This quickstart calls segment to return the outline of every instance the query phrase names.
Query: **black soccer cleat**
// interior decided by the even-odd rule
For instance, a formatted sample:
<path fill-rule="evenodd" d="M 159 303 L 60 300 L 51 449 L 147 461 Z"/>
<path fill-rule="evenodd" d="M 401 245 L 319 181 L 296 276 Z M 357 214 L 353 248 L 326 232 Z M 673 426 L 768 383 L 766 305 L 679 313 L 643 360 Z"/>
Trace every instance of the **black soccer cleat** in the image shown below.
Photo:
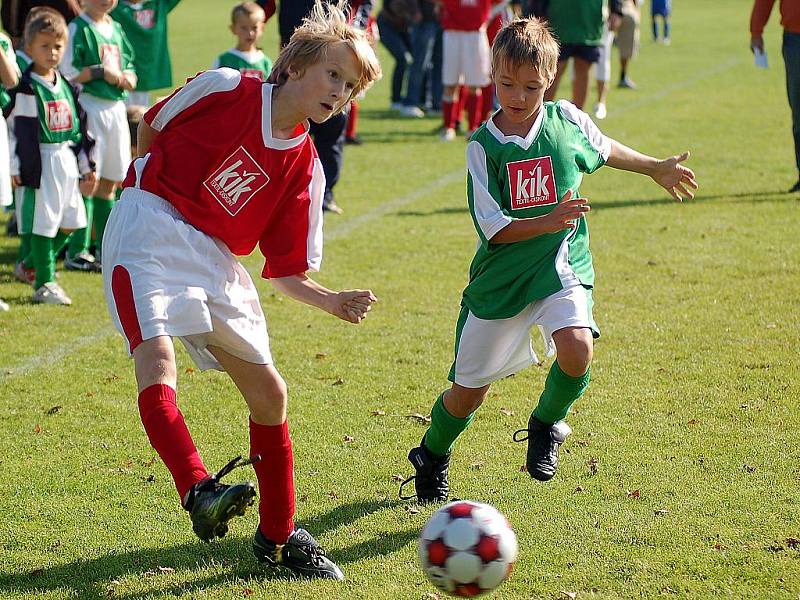
<path fill-rule="evenodd" d="M 401 500 L 411 500 L 416 496 L 418 503 L 435 503 L 447 501 L 449 492 L 448 473 L 450 454 L 440 457 L 433 454 L 422 444 L 409 452 L 408 459 L 414 466 L 416 473 L 401 483 L 399 494 Z M 403 487 L 413 480 L 416 494 L 409 496 L 403 496 Z"/>
<path fill-rule="evenodd" d="M 296 528 L 289 537 L 285 544 L 278 544 L 266 538 L 259 528 L 256 532 L 253 543 L 253 551 L 258 561 L 276 569 L 285 569 L 298 577 L 313 579 L 330 579 L 343 582 L 344 576 L 340 568 L 326 556 L 325 552 L 316 540 L 305 530 L 301 528 Z"/>
<path fill-rule="evenodd" d="M 251 481 L 233 485 L 222 484 L 218 481 L 236 467 L 251 464 L 259 461 L 261 457 L 257 455 L 246 460 L 242 461 L 240 457 L 233 459 L 218 472 L 210 475 L 193 485 L 189 492 L 184 507 L 190 514 L 193 530 L 202 541 L 209 542 L 216 537 L 223 537 L 228 531 L 227 522 L 235 516 L 243 516 L 247 508 L 253 504 L 256 494 L 255 486 Z"/>
<path fill-rule="evenodd" d="M 563 419 L 552 424 L 544 423 L 531 414 L 527 429 L 520 429 L 514 433 L 513 440 L 517 442 L 528 441 L 526 464 L 527 471 L 531 477 L 540 481 L 548 481 L 555 475 L 558 465 L 558 459 L 559 447 L 573 431 Z M 523 432 L 527 435 L 522 437 Z"/>

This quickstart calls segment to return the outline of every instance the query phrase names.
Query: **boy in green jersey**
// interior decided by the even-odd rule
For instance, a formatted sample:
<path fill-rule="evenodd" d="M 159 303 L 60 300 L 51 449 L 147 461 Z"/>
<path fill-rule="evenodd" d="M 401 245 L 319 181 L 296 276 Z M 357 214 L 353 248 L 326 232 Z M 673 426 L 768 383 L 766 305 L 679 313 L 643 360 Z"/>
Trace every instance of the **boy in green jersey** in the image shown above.
<path fill-rule="evenodd" d="M 252 77 L 265 82 L 272 70 L 272 62 L 258 47 L 258 43 L 262 35 L 265 21 L 265 12 L 256 2 L 244 2 L 234 6 L 232 11 L 230 29 L 237 38 L 237 45 L 216 58 L 212 68 L 228 67 L 240 71 L 243 76 Z"/>
<path fill-rule="evenodd" d="M 23 74 L 18 86 L 10 91 L 10 101 L 5 110 L 8 121 L 12 180 L 26 198 L 23 204 L 23 220 L 31 234 L 32 265 L 35 270 L 33 302 L 67 305 L 72 301 L 54 279 L 55 257 L 68 239 L 70 231 L 86 226 L 86 216 L 78 185 L 80 175 L 92 182 L 94 165 L 90 157 L 93 142 L 86 132 L 86 118 L 77 100 L 78 93 L 57 71 L 67 45 L 67 26 L 60 14 L 44 10 L 25 26 L 25 53 L 32 58 L 32 63 Z"/>
<path fill-rule="evenodd" d="M 678 200 L 692 196 L 697 186 L 693 171 L 679 164 L 688 158 L 689 152 L 661 160 L 641 154 L 603 135 L 586 114 L 567 101 L 543 102 L 544 93 L 554 78 L 559 46 L 543 22 L 534 18 L 516 20 L 499 32 L 492 49 L 492 71 L 500 109 L 472 137 L 467 150 L 468 175 L 467 182 L 468 203 L 480 243 L 472 263 L 456 329 L 455 359 L 449 375 L 452 387 L 437 398 L 431 412 L 431 423 L 420 445 L 408 453 L 417 474 L 404 482 L 414 480 L 417 498 L 422 502 L 445 501 L 449 491 L 447 477 L 451 449 L 458 435 L 468 427 L 492 383 L 537 362 L 530 344 L 530 330 L 535 324 L 541 329 L 549 354 L 557 354 L 527 428 L 515 433 L 515 441 L 528 440 L 526 467 L 530 476 L 541 481 L 552 478 L 557 468 L 558 448 L 571 431 L 563 417 L 588 386 L 594 338 L 599 335 L 591 311 L 594 277 L 585 216 L 590 204 L 578 192 L 583 174 L 592 172 L 604 165 L 648 175 Z"/>
<path fill-rule="evenodd" d="M 111 12 L 112 18 L 120 23 L 134 50 L 134 64 L 138 79 L 135 89 L 130 92 L 126 102 L 129 106 L 138 105 L 149 107 L 151 103 L 150 91 L 172 87 L 172 74 L 168 40 L 168 15 L 178 5 L 181 0 L 120 0 L 118 4 Z"/>
<path fill-rule="evenodd" d="M 131 160 L 129 131 L 124 100 L 138 82 L 133 62 L 133 49 L 120 24 L 108 16 L 118 0 L 83 0 L 84 11 L 69 24 L 70 41 L 62 71 L 67 78 L 83 86 L 80 102 L 87 114 L 89 130 L 96 141 L 97 184 L 85 197 L 87 228 L 75 233 L 68 249 L 65 267 L 71 270 L 100 271 L 100 261 L 89 253 L 93 226 L 97 244 L 100 249 L 104 229 L 114 203 L 115 189 L 124 178 Z"/>

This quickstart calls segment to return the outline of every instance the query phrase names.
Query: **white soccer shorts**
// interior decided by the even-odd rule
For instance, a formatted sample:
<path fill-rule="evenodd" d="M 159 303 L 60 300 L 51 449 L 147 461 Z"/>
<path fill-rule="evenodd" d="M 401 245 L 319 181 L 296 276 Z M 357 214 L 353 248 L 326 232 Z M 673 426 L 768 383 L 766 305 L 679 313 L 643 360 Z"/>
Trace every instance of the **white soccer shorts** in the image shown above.
<path fill-rule="evenodd" d="M 484 87 L 490 83 L 491 58 L 487 35 L 485 29 L 477 31 L 465 31 L 445 30 L 443 34 L 443 53 L 442 76 L 443 84 L 447 86 L 457 85 L 461 83 L 469 87 Z"/>
<path fill-rule="evenodd" d="M 164 335 L 180 338 L 199 369 L 223 369 L 207 347 L 216 346 L 247 362 L 258 364 L 273 364 L 266 323 L 255 286 L 249 274 L 225 245 L 188 224 L 171 204 L 157 196 L 136 188 L 126 188 L 113 209 L 105 231 L 102 247 L 104 285 L 107 304 L 115 326 L 126 339 L 129 353 L 142 341 Z"/>
<path fill-rule="evenodd" d="M 539 327 L 544 340 L 546 354 L 550 356 L 556 351 L 552 336 L 554 332 L 567 327 L 591 328 L 594 337 L 599 337 L 599 331 L 593 320 L 591 291 L 580 285 L 574 285 L 530 304 L 516 316 L 507 319 L 487 320 L 478 318 L 466 308 L 462 309 L 456 332 L 456 353 L 449 379 L 459 385 L 469 388 L 479 388 L 510 375 L 539 362 L 531 344 L 530 330 L 535 325 Z"/>
<path fill-rule="evenodd" d="M 130 130 L 128 125 L 126 107 L 123 101 L 113 101 L 85 94 L 78 98 L 87 115 L 88 131 L 95 141 L 94 154 L 97 176 L 115 182 L 122 181 L 125 177 L 131 158 L 131 149 Z"/>
<path fill-rule="evenodd" d="M 40 144 L 42 171 L 39 189 L 23 187 L 20 210 L 25 203 L 33 201 L 33 221 L 30 233 L 54 239 L 59 229 L 72 230 L 84 228 L 87 224 L 84 202 L 79 190 L 79 174 L 77 160 L 68 142 L 58 144 Z"/>

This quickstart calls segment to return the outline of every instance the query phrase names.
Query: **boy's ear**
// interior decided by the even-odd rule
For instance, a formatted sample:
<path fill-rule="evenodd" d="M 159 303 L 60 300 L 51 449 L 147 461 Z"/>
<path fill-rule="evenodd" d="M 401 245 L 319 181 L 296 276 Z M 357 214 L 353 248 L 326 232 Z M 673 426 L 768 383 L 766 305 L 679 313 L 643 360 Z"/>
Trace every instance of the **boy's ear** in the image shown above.
<path fill-rule="evenodd" d="M 235 26 L 233 23 L 229 25 L 229 30 L 235 35 L 236 35 Z"/>

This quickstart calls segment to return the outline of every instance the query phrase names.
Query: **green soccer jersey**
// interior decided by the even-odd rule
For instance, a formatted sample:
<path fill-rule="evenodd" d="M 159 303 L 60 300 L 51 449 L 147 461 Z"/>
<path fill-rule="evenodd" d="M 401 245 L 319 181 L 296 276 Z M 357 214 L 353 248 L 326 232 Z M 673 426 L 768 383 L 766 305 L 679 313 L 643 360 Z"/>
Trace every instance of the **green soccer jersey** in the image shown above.
<path fill-rule="evenodd" d="M 244 76 L 251 77 L 264 81 L 266 80 L 270 73 L 272 68 L 272 62 L 261 50 L 257 50 L 251 53 L 246 53 L 233 48 L 218 56 L 212 68 L 227 67 L 237 70 Z"/>
<path fill-rule="evenodd" d="M 550 0 L 548 7 L 548 20 L 551 28 L 561 45 L 585 45 L 596 46 L 601 45 L 605 20 L 603 13 L 603 7 L 607 0 Z"/>
<path fill-rule="evenodd" d="M 168 41 L 168 14 L 181 0 L 143 0 L 136 2 L 129 0 L 121 0 L 110 15 L 120 23 L 135 51 L 134 62 L 138 79 L 136 91 L 147 91 L 170 87 L 172 86 L 172 75 Z"/>
<path fill-rule="evenodd" d="M 476 316 L 483 319 L 510 319 L 533 301 L 544 298 L 570 285 L 593 286 L 594 278 L 586 218 L 580 218 L 575 229 L 541 235 L 519 242 L 491 245 L 491 238 L 515 219 L 539 217 L 550 212 L 570 188 L 576 197 L 584 173 L 591 173 L 604 164 L 610 152 L 611 140 L 602 134 L 587 115 L 567 101 L 545 103 L 526 137 L 504 135 L 491 119 L 473 135 L 467 149 L 468 176 L 467 181 L 468 204 L 480 241 L 470 268 L 469 282 L 463 294 L 463 303 Z"/>
<path fill-rule="evenodd" d="M 133 48 L 124 33 L 120 24 L 113 20 L 101 23 L 97 23 L 84 13 L 75 18 L 69 25 L 69 44 L 61 69 L 68 78 L 73 79 L 86 67 L 100 65 L 120 71 L 135 72 L 133 61 L 134 55 Z M 109 100 L 122 100 L 127 97 L 127 91 L 110 84 L 103 79 L 97 79 L 83 83 L 83 93 Z"/>
<path fill-rule="evenodd" d="M 16 60 L 17 58 L 15 54 L 10 40 L 6 34 L 0 32 L 0 49 L 12 64 L 17 64 Z M 10 97 L 8 93 L 2 85 L 0 85 L 0 109 L 6 108 L 10 100 Z"/>
<path fill-rule="evenodd" d="M 31 63 L 32 59 L 22 50 L 18 50 L 15 52 L 17 65 L 21 73 L 25 71 Z"/>
<path fill-rule="evenodd" d="M 31 73 L 31 86 L 36 97 L 37 112 L 40 125 L 40 143 L 47 144 L 69 142 L 78 143 L 81 139 L 80 124 L 74 98 L 68 84 L 57 71 L 55 82 L 48 81 L 35 73 Z"/>

